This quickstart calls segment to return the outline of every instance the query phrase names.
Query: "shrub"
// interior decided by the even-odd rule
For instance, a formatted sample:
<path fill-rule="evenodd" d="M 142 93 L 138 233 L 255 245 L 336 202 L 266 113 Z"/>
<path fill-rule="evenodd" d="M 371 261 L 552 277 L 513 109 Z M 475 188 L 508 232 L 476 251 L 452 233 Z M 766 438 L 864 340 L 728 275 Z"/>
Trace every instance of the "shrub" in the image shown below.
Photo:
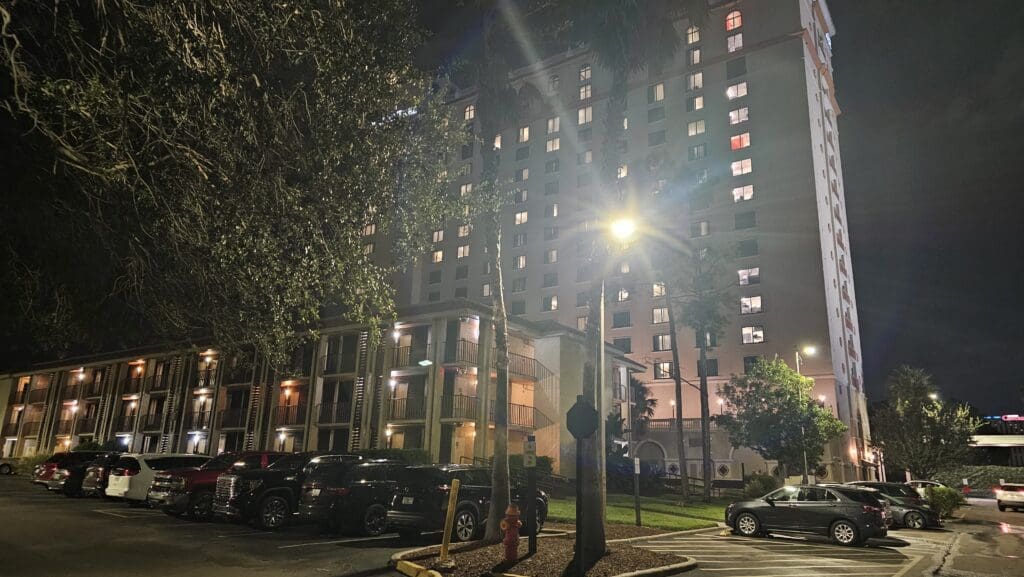
<path fill-rule="evenodd" d="M 989 465 L 979 466 L 972 466 L 968 465 L 948 470 L 936 475 L 936 480 L 950 487 L 961 488 L 962 480 L 966 478 L 971 488 L 971 496 L 989 495 L 1002 478 L 1007 482 L 1024 482 L 1024 468 L 1018 467 Z"/>
<path fill-rule="evenodd" d="M 779 487 L 779 480 L 773 476 L 763 473 L 754 473 L 747 477 L 744 489 L 744 495 L 749 498 L 759 498 Z"/>
<path fill-rule="evenodd" d="M 17 475 L 31 475 L 37 465 L 42 464 L 52 456 L 48 453 L 38 453 L 32 456 L 23 457 L 18 460 L 14 468 Z"/>
<path fill-rule="evenodd" d="M 550 475 L 553 470 L 553 458 L 546 456 L 536 456 L 536 472 L 539 474 L 545 474 Z M 509 464 L 510 470 L 514 470 L 526 469 L 523 465 L 523 454 L 509 454 Z"/>
<path fill-rule="evenodd" d="M 104 449 L 103 445 L 95 441 L 90 440 L 85 442 L 80 443 L 71 450 L 73 451 L 100 451 Z"/>
<path fill-rule="evenodd" d="M 927 500 L 932 508 L 943 518 L 948 518 L 966 502 L 964 496 L 957 490 L 947 487 L 928 487 L 926 491 Z"/>

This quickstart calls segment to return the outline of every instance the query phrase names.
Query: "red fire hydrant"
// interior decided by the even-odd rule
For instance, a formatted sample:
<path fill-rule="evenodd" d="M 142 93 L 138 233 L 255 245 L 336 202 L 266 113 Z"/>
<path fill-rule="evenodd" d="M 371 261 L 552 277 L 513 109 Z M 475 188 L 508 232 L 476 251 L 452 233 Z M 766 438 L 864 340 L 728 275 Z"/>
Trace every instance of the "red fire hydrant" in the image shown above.
<path fill-rule="evenodd" d="M 501 521 L 500 526 L 505 533 L 503 541 L 505 548 L 504 560 L 508 562 L 513 562 L 517 560 L 518 554 L 519 529 L 522 525 L 520 518 L 520 512 L 518 506 L 514 504 L 509 504 L 506 513 L 506 517 Z"/>

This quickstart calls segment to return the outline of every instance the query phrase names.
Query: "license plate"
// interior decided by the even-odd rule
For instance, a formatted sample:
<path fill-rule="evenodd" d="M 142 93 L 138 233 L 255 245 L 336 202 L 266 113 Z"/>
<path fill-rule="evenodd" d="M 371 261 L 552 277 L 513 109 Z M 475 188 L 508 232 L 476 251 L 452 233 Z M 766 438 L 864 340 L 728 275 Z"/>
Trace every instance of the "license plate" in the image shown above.
<path fill-rule="evenodd" d="M 319 495 L 321 491 L 319 488 L 313 488 L 315 489 L 310 489 L 309 494 L 310 496 L 315 497 L 319 496 Z"/>
<path fill-rule="evenodd" d="M 406 496 L 402 498 L 402 504 L 405 505 L 409 505 L 413 504 L 414 500 L 414 498 L 410 496 Z"/>

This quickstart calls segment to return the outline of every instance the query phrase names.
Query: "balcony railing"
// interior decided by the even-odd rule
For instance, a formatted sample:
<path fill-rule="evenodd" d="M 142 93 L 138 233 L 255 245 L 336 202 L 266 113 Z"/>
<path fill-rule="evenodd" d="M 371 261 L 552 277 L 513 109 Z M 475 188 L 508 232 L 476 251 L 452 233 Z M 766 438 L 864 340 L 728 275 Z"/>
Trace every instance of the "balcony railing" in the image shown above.
<path fill-rule="evenodd" d="M 217 369 L 208 369 L 206 370 L 202 370 L 197 372 L 195 384 L 195 388 L 213 388 L 217 374 Z"/>
<path fill-rule="evenodd" d="M 200 412 L 190 412 L 187 417 L 187 422 L 189 430 L 200 430 L 210 428 L 212 411 L 202 411 Z"/>
<path fill-rule="evenodd" d="M 163 412 L 159 412 L 157 413 L 152 413 L 144 415 L 142 429 L 148 431 L 153 431 L 162 429 L 164 418 Z"/>
<path fill-rule="evenodd" d="M 137 417 L 136 415 L 122 415 L 117 417 L 116 422 L 118 432 L 129 432 L 134 430 Z"/>
<path fill-rule="evenodd" d="M 77 425 L 76 430 L 79 434 L 91 433 L 95 432 L 97 421 L 96 417 L 89 417 L 87 418 L 80 418 Z"/>
<path fill-rule="evenodd" d="M 65 387 L 62 393 L 62 400 L 66 400 L 77 399 L 82 388 L 79 384 L 70 384 Z"/>
<path fill-rule="evenodd" d="M 299 425 L 304 423 L 306 414 L 306 405 L 284 405 L 276 407 L 275 415 L 275 423 L 278 425 Z"/>
<path fill-rule="evenodd" d="M 856 349 L 853 345 L 848 343 L 847 349 L 850 356 L 852 358 L 856 360 L 859 359 L 859 356 Z"/>
<path fill-rule="evenodd" d="M 464 339 L 453 342 L 447 342 L 445 348 L 445 363 L 461 363 L 478 364 L 478 343 Z"/>
<path fill-rule="evenodd" d="M 5 437 L 17 435 L 19 426 L 19 423 L 5 423 L 3 426 L 2 433 Z"/>
<path fill-rule="evenodd" d="M 325 363 L 324 374 L 334 374 L 356 372 L 356 356 L 353 350 L 352 354 L 333 355 L 325 357 Z"/>
<path fill-rule="evenodd" d="M 247 384 L 252 382 L 254 373 L 253 367 L 249 366 L 244 366 L 224 370 L 222 380 L 223 384 Z"/>
<path fill-rule="evenodd" d="M 92 397 L 101 396 L 102 392 L 102 381 L 95 381 L 87 384 L 83 386 L 82 397 Z"/>
<path fill-rule="evenodd" d="M 393 368 L 399 368 L 408 367 L 417 365 L 421 361 L 426 359 L 426 347 L 419 346 L 415 347 L 409 346 L 399 347 L 394 349 L 393 362 Z"/>
<path fill-rule="evenodd" d="M 349 401 L 340 403 L 326 403 L 317 405 L 318 424 L 332 424 L 347 423 L 351 421 L 352 405 Z"/>
<path fill-rule="evenodd" d="M 477 397 L 464 395 L 447 395 L 442 397 L 442 407 L 441 418 L 454 418 L 472 420 L 477 419 Z"/>
<path fill-rule="evenodd" d="M 646 427 L 648 432 L 677 432 L 676 419 L 652 419 L 647 421 Z M 683 431 L 701 432 L 701 424 L 700 419 L 694 418 L 683 418 Z M 711 432 L 717 430 L 719 424 L 713 420 L 709 423 Z"/>
<path fill-rule="evenodd" d="M 23 436 L 31 436 L 38 435 L 41 428 L 41 421 L 26 421 L 23 425 L 22 432 Z"/>
<path fill-rule="evenodd" d="M 146 377 L 147 383 L 147 387 L 149 391 L 160 391 L 167 390 L 170 385 L 170 373 L 163 373 Z"/>
<path fill-rule="evenodd" d="M 11 398 L 11 404 L 20 404 L 24 403 L 27 396 L 27 390 L 23 389 L 19 390 L 15 390 Z"/>
<path fill-rule="evenodd" d="M 245 425 L 246 410 L 239 408 L 234 408 L 219 411 L 219 426 L 225 428 L 238 428 L 246 426 Z"/>
<path fill-rule="evenodd" d="M 56 434 L 63 435 L 70 434 L 72 429 L 73 420 L 69 419 L 65 419 L 58 421 Z"/>
<path fill-rule="evenodd" d="M 143 383 L 145 379 L 142 377 L 133 377 L 125 379 L 122 391 L 124 393 L 136 393 L 141 392 Z"/>
<path fill-rule="evenodd" d="M 27 403 L 37 403 L 44 402 L 47 396 L 48 390 L 47 388 L 39 388 L 35 389 L 31 389 L 28 393 L 27 398 Z"/>
<path fill-rule="evenodd" d="M 533 358 L 515 353 L 509 353 L 509 364 L 508 368 L 510 373 L 517 375 L 535 379 L 537 378 L 537 361 Z M 492 347 L 492 359 L 496 358 L 496 349 Z"/>
<path fill-rule="evenodd" d="M 527 428 L 536 428 L 536 409 L 532 406 L 510 403 L 508 410 L 508 425 L 513 426 Z M 495 404 L 493 400 L 490 405 L 489 415 L 489 419 L 494 422 L 495 416 Z"/>
<path fill-rule="evenodd" d="M 424 399 L 421 397 L 407 397 L 403 398 L 392 398 L 390 402 L 390 420 L 402 420 L 423 419 L 425 415 L 425 410 Z"/>

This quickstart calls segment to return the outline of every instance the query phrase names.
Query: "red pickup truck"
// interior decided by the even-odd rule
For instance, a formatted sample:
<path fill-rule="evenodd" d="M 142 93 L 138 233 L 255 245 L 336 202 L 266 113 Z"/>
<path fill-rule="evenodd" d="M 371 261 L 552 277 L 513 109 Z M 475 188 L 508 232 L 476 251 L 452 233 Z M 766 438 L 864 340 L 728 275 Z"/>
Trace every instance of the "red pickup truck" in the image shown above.
<path fill-rule="evenodd" d="M 224 472 L 263 469 L 288 453 L 270 452 L 240 452 L 238 453 L 224 453 L 213 458 L 201 467 L 171 470 L 157 474 L 149 490 L 147 500 L 152 507 L 160 509 L 169 515 L 176 516 L 186 515 L 195 521 L 205 521 L 211 519 L 217 477 Z"/>

